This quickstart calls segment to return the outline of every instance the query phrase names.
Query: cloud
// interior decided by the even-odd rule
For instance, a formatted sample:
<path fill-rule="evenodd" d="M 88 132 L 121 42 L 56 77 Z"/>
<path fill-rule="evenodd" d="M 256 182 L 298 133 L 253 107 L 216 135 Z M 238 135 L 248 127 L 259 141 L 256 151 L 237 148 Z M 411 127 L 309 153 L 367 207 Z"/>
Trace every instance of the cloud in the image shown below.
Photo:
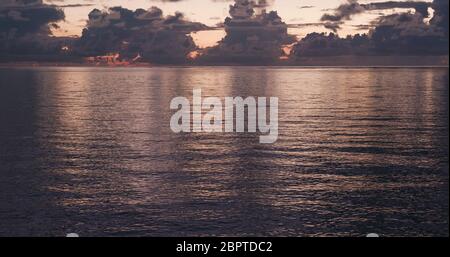
<path fill-rule="evenodd" d="M 243 0 L 241 1 L 235 1 L 234 5 L 230 6 L 230 17 L 225 18 L 224 27 L 227 35 L 221 40 L 217 46 L 206 49 L 200 61 L 225 62 L 270 62 L 276 60 L 283 54 L 281 49 L 284 44 L 289 44 L 295 42 L 295 37 L 288 35 L 287 30 L 288 26 L 282 20 L 278 13 L 274 11 L 266 13 L 263 9 L 259 13 L 255 14 L 255 6 L 262 7 L 266 6 L 270 3 L 265 1 L 260 1 L 256 4 L 250 1 Z"/>
<path fill-rule="evenodd" d="M 362 35 L 350 36 L 346 38 L 340 38 L 334 34 L 323 34 L 313 33 L 308 35 L 294 46 L 294 57 L 307 56 L 327 56 L 350 55 L 448 55 L 448 2 L 436 0 L 432 3 L 426 3 L 433 7 L 435 11 L 434 16 L 428 24 L 424 19 L 425 12 L 408 12 L 382 16 L 371 24 L 371 29 L 367 35 Z M 351 1 L 352 3 L 340 8 L 333 19 L 326 16 L 326 20 L 332 20 L 330 29 L 335 30 L 340 24 L 345 17 L 349 17 L 349 13 L 355 13 L 354 9 L 359 10 L 360 6 L 356 1 Z M 388 6 L 397 6 L 398 3 L 391 2 L 377 3 L 384 8 Z M 368 4 L 364 6 L 371 6 L 374 4 Z M 407 2 L 404 4 L 413 4 Z"/>
<path fill-rule="evenodd" d="M 35 1 L 30 0 L 28 1 L 7 1 L 0 4 L 0 33 L 17 36 L 22 36 L 28 33 L 50 33 L 49 26 L 50 23 L 54 23 L 63 20 L 65 17 L 64 12 L 60 9 L 53 6 L 42 4 L 42 2 L 37 0 Z"/>
<path fill-rule="evenodd" d="M 3 0 L 0 4 L 0 49 L 4 56 L 6 54 L 12 55 L 19 54 L 50 54 L 56 51 L 52 40 L 51 36 L 51 28 L 57 28 L 56 22 L 64 20 L 65 16 L 63 11 L 59 8 L 54 6 L 43 4 L 42 0 L 19 0 L 15 1 L 9 0 Z"/>
<path fill-rule="evenodd" d="M 192 32 L 211 29 L 203 24 L 187 20 L 181 11 L 167 16 L 157 6 L 146 9 L 131 10 L 121 7 L 114 7 L 104 10 L 94 9 L 89 14 L 81 38 L 75 39 L 51 37 L 51 28 L 57 28 L 57 23 L 64 20 L 64 8 L 73 8 L 92 4 L 88 1 L 78 5 L 65 4 L 64 0 L 47 1 L 47 5 L 40 0 L 1 0 L 0 5 L 0 60 L 7 54 L 12 55 L 47 56 L 56 56 L 61 59 L 61 45 L 70 45 L 72 56 L 77 57 L 104 55 L 110 53 L 119 53 L 124 57 L 132 58 L 139 54 L 146 61 L 156 63 L 185 63 L 188 55 L 194 51 L 200 51 L 199 62 L 212 63 L 218 62 L 247 63 L 272 63 L 284 55 L 282 48 L 289 44 L 296 43 L 291 53 L 293 58 L 300 56 L 375 55 L 448 55 L 448 0 L 434 0 L 433 2 L 389 1 L 362 4 L 355 0 L 351 0 L 322 16 L 321 21 L 316 23 L 303 23 L 287 25 L 275 11 L 268 12 L 264 9 L 274 1 L 264 1 L 236 0 L 230 8 L 230 16 L 221 24 L 227 35 L 214 47 L 199 50 L 189 35 Z M 356 25 L 355 28 L 369 29 L 369 33 L 341 38 L 335 34 L 311 33 L 297 43 L 295 37 L 288 34 L 288 28 L 301 28 L 307 26 L 324 26 L 333 31 L 338 31 L 343 24 L 358 14 L 373 10 L 385 10 L 395 8 L 409 9 L 403 13 L 381 16 L 369 24 Z M 176 2 L 185 0 L 155 0 L 152 2 Z M 311 8 L 311 5 L 297 8 Z M 212 0 L 231 2 L 230 0 Z M 429 13 L 431 7 L 434 11 Z"/>
<path fill-rule="evenodd" d="M 322 33 L 310 33 L 294 46 L 292 54 L 293 57 L 309 57 L 332 56 L 355 55 L 365 55 L 369 53 L 370 41 L 368 35 L 360 35 L 350 36 L 346 38 L 341 38 L 337 35 L 333 33 L 328 34 Z"/>
<path fill-rule="evenodd" d="M 429 17 L 428 8 L 432 6 L 432 4 L 427 2 L 399 1 L 376 2 L 374 3 L 361 4 L 356 0 L 347 0 L 347 3 L 342 4 L 335 9 L 333 14 L 326 13 L 321 17 L 321 21 L 323 21 L 325 27 L 335 32 L 339 29 L 342 23 L 346 20 L 350 20 L 352 16 L 363 13 L 367 11 L 376 10 L 384 10 L 398 8 L 411 9 L 415 9 L 416 13 L 420 14 L 424 17 Z"/>
<path fill-rule="evenodd" d="M 437 54 L 448 54 L 448 36 L 440 27 L 430 24 L 426 24 L 423 20 L 423 16 L 418 13 L 400 13 L 402 14 L 397 14 L 381 17 L 374 29 L 369 32 L 375 49 L 377 53 L 414 55 Z"/>
<path fill-rule="evenodd" d="M 430 22 L 432 25 L 442 29 L 447 36 L 448 38 L 449 32 L 449 1 L 447 0 L 434 0 L 432 7 L 435 11 L 434 16 Z"/>
<path fill-rule="evenodd" d="M 113 7 L 105 11 L 94 9 L 89 15 L 87 26 L 83 31 L 82 36 L 75 46 L 75 52 L 81 56 L 88 56 L 103 55 L 108 53 L 117 52 L 124 56 L 132 57 L 140 54 L 146 61 L 159 63 L 172 62 L 182 62 L 186 60 L 186 55 L 191 51 L 197 49 L 192 39 L 188 34 L 194 31 L 209 29 L 203 24 L 186 20 L 181 12 L 177 12 L 173 15 L 164 16 L 162 10 L 156 7 L 152 7 L 148 10 L 138 9 L 134 11 L 120 7 Z"/>

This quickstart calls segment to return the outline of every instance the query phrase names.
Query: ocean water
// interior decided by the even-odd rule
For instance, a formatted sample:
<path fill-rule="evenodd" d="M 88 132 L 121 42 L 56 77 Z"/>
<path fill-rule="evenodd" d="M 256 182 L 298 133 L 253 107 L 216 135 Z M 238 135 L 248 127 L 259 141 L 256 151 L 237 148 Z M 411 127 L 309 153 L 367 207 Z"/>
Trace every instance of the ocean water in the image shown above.
<path fill-rule="evenodd" d="M 181 68 L 81 68 L 0 68 L 0 236 L 63 236 L 70 232 L 85 236 L 363 236 L 369 233 L 377 233 L 383 236 L 449 236 L 448 209 L 449 74 L 446 68 L 314 68 L 221 67 Z M 169 125 L 172 113 L 168 103 L 176 96 L 191 96 L 193 88 L 201 88 L 204 96 L 279 96 L 279 138 L 275 144 L 259 144 L 259 134 L 245 133 L 193 133 L 173 134 Z"/>

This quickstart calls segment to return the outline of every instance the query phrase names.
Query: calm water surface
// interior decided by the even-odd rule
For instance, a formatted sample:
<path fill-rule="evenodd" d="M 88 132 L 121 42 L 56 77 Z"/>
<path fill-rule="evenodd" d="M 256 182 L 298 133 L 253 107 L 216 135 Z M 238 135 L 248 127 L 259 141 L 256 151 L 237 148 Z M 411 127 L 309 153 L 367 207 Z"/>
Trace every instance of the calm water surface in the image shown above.
<path fill-rule="evenodd" d="M 448 187 L 449 88 L 448 69 L 307 69 L 219 67 L 215 68 L 155 68 L 151 69 L 89 68 L 34 68 L 0 69 L 0 236 L 62 236 L 72 231 L 84 236 L 196 236 L 200 235 L 247 236 L 358 236 L 373 233 L 389 236 L 449 235 Z M 173 112 L 168 107 L 174 96 L 192 96 L 192 88 L 202 88 L 204 96 L 278 96 L 280 103 L 280 133 L 278 142 L 271 145 L 259 144 L 259 134 L 225 134 L 219 133 L 173 134 L 168 126 Z"/>

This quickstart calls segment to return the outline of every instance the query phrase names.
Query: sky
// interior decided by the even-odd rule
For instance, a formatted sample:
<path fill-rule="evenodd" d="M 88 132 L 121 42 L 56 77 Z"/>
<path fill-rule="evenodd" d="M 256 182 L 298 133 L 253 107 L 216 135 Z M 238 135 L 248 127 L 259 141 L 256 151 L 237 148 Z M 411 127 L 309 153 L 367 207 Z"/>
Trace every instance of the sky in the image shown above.
<path fill-rule="evenodd" d="M 136 58 L 153 63 L 182 63 L 191 60 L 207 63 L 250 63 L 263 62 L 270 63 L 279 60 L 295 61 L 305 57 L 342 56 L 379 56 L 402 55 L 407 56 L 448 55 L 449 13 L 448 0 L 401 1 L 376 0 L 253 0 L 256 13 L 251 19 L 260 25 L 250 26 L 236 15 L 229 15 L 231 3 L 235 12 L 248 13 L 246 1 L 221 0 L 23 0 L 0 0 L 0 60 L 17 60 L 20 55 L 32 60 L 53 58 L 57 60 L 99 56 L 114 53 L 132 60 Z M 265 3 L 266 13 L 262 12 L 261 3 Z"/>
<path fill-rule="evenodd" d="M 228 16 L 229 6 L 233 1 L 221 0 L 182 0 L 173 2 L 166 0 L 45 0 L 46 3 L 63 6 L 66 17 L 65 21 L 59 23 L 60 28 L 53 30 L 54 35 L 59 36 L 79 36 L 85 26 L 88 15 L 92 9 L 97 8 L 101 10 L 116 6 L 121 6 L 132 10 L 140 8 L 147 9 L 152 6 L 156 6 L 162 9 L 165 15 L 172 14 L 179 11 L 185 14 L 186 18 L 192 21 L 200 22 L 210 26 L 214 26 L 224 20 Z M 300 38 L 311 32 L 331 32 L 321 25 L 313 25 L 320 22 L 322 15 L 326 13 L 333 13 L 333 9 L 346 2 L 346 0 L 272 0 L 273 4 L 267 10 L 276 10 L 286 23 L 292 25 L 289 30 L 290 34 L 295 35 Z M 401 11 L 410 11 L 414 12 L 414 9 L 408 10 L 390 9 L 388 10 L 378 10 L 368 11 L 358 15 L 353 16 L 351 20 L 344 23 L 338 33 L 341 36 L 360 33 L 366 33 L 369 29 L 361 29 L 361 25 L 368 25 L 382 14 L 384 15 L 391 14 Z M 196 43 L 201 47 L 212 46 L 226 34 L 221 30 L 210 31 L 198 32 L 192 35 Z M 366 3 L 385 2 L 385 0 L 361 0 L 358 2 L 362 4 Z M 425 1 L 430 2 L 433 0 L 426 0 Z"/>

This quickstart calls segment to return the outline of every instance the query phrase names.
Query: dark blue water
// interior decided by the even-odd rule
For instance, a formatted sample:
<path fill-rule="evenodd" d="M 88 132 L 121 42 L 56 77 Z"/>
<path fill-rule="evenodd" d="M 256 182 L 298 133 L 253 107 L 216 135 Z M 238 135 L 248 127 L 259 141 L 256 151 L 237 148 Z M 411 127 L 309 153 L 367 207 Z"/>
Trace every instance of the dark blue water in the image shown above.
<path fill-rule="evenodd" d="M 368 233 L 378 233 L 384 236 L 448 236 L 448 177 L 449 96 L 448 70 L 436 68 L 412 69 L 303 69 L 219 67 L 215 68 L 154 68 L 150 69 L 90 68 L 34 68 L 0 69 L 0 236 L 62 236 L 72 231 L 84 236 L 191 236 L 206 235 L 231 236 L 362 236 Z M 279 140 L 271 145 L 259 144 L 259 135 L 250 133 L 230 134 L 215 133 L 175 134 L 170 131 L 170 100 L 176 96 L 191 96 L 193 88 L 201 88 L 205 96 L 279 96 Z"/>

